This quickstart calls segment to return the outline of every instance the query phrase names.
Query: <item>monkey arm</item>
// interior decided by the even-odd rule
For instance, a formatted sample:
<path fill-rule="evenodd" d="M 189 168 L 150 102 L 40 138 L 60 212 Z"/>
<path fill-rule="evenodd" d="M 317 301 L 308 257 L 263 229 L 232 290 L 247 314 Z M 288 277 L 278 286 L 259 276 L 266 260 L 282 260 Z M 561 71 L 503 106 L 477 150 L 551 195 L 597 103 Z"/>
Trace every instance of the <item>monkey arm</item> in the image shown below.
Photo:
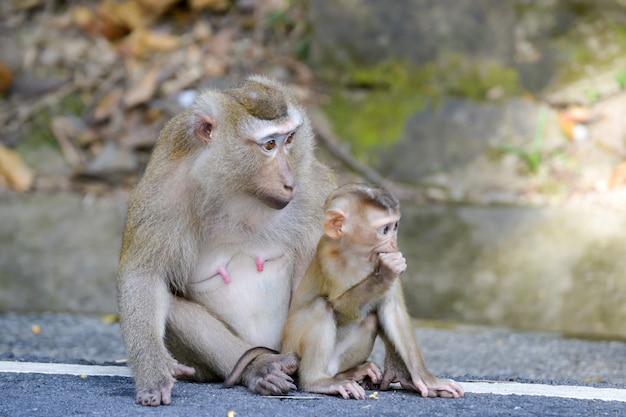
<path fill-rule="evenodd" d="M 420 392 L 423 397 L 450 397 L 458 398 L 464 395 L 461 387 L 455 381 L 439 379 L 431 373 L 427 368 L 405 305 L 400 282 L 396 280 L 379 305 L 378 314 L 382 330 L 381 335 L 386 347 L 386 353 L 384 365 L 383 380 L 380 386 L 381 391 L 388 389 L 391 382 L 399 382 L 403 388 Z"/>
<path fill-rule="evenodd" d="M 379 267 L 363 280 L 351 287 L 334 299 L 329 300 L 337 314 L 348 320 L 356 320 L 361 318 L 361 310 L 368 304 L 381 298 L 389 288 L 398 276 L 398 275 L 384 268 Z"/>
<path fill-rule="evenodd" d="M 178 363 L 168 352 L 163 341 L 166 319 L 168 312 L 170 295 L 164 281 L 155 275 L 138 275 L 122 271 L 118 279 L 119 311 L 121 322 L 121 330 L 125 340 L 129 362 L 132 367 L 137 388 L 137 394 L 136 401 L 141 404 L 154 406 L 171 403 L 171 390 L 177 377 L 194 374 L 194 369 Z M 141 339 L 135 336 L 141 334 Z"/>

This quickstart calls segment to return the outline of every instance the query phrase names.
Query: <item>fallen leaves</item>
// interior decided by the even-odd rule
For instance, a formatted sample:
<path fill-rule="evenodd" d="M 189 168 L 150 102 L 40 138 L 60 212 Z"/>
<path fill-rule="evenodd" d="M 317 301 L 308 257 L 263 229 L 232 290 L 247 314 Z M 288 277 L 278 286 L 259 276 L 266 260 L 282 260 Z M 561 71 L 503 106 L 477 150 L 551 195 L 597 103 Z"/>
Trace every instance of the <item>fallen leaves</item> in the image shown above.
<path fill-rule="evenodd" d="M 591 113 L 587 108 L 575 105 L 577 106 L 570 106 L 558 112 L 558 121 L 561 129 L 567 138 L 575 142 L 581 142 L 587 140 L 589 136 L 587 125 L 599 120 L 602 117 L 593 115 Z"/>
<path fill-rule="evenodd" d="M 626 160 L 616 167 L 612 172 L 610 178 L 608 182 L 608 189 L 612 190 L 622 186 L 626 185 Z"/>
<path fill-rule="evenodd" d="M 198 91 L 229 76 L 235 79 L 251 73 L 291 74 L 297 79 L 310 77 L 311 71 L 288 52 L 296 40 L 292 28 L 288 34 L 275 30 L 268 16 L 278 9 L 285 16 L 292 8 L 302 15 L 303 9 L 284 0 L 255 0 L 251 1 L 215 0 L 94 0 L 77 4 L 66 2 L 57 8 L 45 7 L 46 1 L 36 0 L 37 4 L 26 9 L 18 1 L 11 10 L 17 15 L 14 19 L 26 22 L 13 36 L 16 50 L 22 50 L 21 66 L 0 60 L 0 142 L 8 147 L 0 150 L 0 189 L 53 191 L 70 187 L 81 192 L 107 192 L 115 185 L 132 186 L 144 165 L 162 127 L 173 114 L 189 104 Z M 35 174 L 14 151 L 7 149 L 23 141 L 33 145 L 35 157 L 27 159 L 38 162 L 37 145 L 53 143 L 53 152 L 62 154 L 62 169 L 52 171 L 42 166 L 35 182 Z"/>
<path fill-rule="evenodd" d="M 14 150 L 7 148 L 0 144 L 0 184 L 5 184 L 14 190 L 22 192 L 30 190 L 33 185 L 35 177 L 34 171 L 27 165 L 19 154 Z"/>
<path fill-rule="evenodd" d="M 15 77 L 12 70 L 4 62 L 0 60 L 0 95 L 6 92 L 10 88 L 14 81 Z"/>
<path fill-rule="evenodd" d="M 131 88 L 125 93 L 123 101 L 125 106 L 130 108 L 146 102 L 152 98 L 157 90 L 159 74 L 162 69 L 156 66 L 149 69 L 144 73 L 141 74 L 137 83 L 131 86 Z"/>

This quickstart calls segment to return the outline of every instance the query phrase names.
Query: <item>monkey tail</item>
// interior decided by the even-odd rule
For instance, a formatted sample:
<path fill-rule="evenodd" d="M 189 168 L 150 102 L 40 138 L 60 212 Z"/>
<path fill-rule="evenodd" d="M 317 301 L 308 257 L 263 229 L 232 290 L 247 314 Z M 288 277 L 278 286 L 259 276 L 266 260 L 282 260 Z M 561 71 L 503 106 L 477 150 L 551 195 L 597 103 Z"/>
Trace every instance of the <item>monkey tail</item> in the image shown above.
<path fill-rule="evenodd" d="M 235 384 L 239 379 L 245 368 L 255 359 L 259 356 L 264 353 L 279 354 L 279 352 L 275 350 L 269 348 L 258 346 L 260 347 L 254 347 L 246 351 L 239 359 L 231 372 L 227 377 L 224 382 L 222 386 L 224 388 L 229 388 L 235 385 Z"/>

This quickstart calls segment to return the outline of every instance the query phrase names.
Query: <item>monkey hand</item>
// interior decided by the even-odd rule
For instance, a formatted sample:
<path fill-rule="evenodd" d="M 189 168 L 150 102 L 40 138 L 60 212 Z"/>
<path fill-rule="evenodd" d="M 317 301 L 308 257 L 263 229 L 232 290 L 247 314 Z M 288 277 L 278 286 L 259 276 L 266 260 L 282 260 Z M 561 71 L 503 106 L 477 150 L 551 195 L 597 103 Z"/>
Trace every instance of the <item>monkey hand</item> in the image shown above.
<path fill-rule="evenodd" d="M 401 252 L 384 252 L 378 254 L 378 270 L 375 276 L 379 279 L 390 284 L 393 280 L 405 271 L 407 266 L 406 260 L 403 256 Z"/>
<path fill-rule="evenodd" d="M 253 392 L 263 395 L 283 395 L 288 393 L 297 389 L 291 376 L 297 369 L 299 362 L 299 358 L 294 353 L 282 354 L 263 353 L 256 357 L 246 368 L 242 375 L 243 383 Z"/>
<path fill-rule="evenodd" d="M 183 376 L 189 376 L 195 373 L 195 369 L 172 360 L 168 370 L 161 380 L 155 384 L 151 384 L 151 387 L 138 390 L 136 397 L 136 403 L 147 406 L 171 405 L 171 391 L 177 378 Z"/>
<path fill-rule="evenodd" d="M 365 389 L 376 389 L 379 385 L 382 379 L 382 374 L 379 367 L 374 363 L 368 361 L 349 370 L 336 375 L 335 379 L 349 379 L 357 382 Z"/>
<path fill-rule="evenodd" d="M 429 373 L 423 378 L 419 376 L 412 377 L 405 367 L 387 366 L 383 373 L 383 378 L 380 386 L 380 390 L 388 390 L 391 383 L 395 382 L 400 383 L 403 389 L 419 392 L 424 397 L 460 398 L 464 396 L 463 389 L 454 380 L 440 379 L 435 377 Z"/>

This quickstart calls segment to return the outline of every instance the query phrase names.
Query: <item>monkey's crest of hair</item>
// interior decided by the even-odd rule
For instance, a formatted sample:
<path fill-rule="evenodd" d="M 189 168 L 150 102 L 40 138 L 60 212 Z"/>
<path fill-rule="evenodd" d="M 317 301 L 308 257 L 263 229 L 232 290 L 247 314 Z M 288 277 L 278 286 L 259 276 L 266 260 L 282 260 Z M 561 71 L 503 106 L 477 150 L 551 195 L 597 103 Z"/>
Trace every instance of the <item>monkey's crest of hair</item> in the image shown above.
<path fill-rule="evenodd" d="M 288 116 L 288 107 L 284 96 L 280 91 L 273 87 L 255 80 L 250 79 L 245 81 L 237 87 L 232 89 L 224 90 L 224 94 L 233 98 L 253 117 L 264 120 L 275 120 Z"/>
<path fill-rule="evenodd" d="M 326 210 L 334 206 L 339 200 L 348 196 L 353 196 L 359 201 L 376 206 L 380 208 L 389 210 L 393 212 L 398 212 L 400 204 L 398 200 L 386 189 L 380 186 L 376 185 L 360 183 L 348 183 L 338 188 L 327 197 L 324 208 Z"/>

